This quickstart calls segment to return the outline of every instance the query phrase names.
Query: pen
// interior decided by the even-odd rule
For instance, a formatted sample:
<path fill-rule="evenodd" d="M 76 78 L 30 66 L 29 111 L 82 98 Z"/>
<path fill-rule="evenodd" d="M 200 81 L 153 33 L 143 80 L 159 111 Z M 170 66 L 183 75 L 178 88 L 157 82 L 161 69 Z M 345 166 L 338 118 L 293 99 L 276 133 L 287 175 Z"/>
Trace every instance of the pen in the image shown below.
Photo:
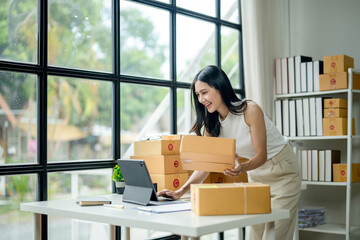
<path fill-rule="evenodd" d="M 119 209 L 124 209 L 124 205 L 110 204 L 105 204 L 102 206 L 107 207 L 109 207 Z"/>

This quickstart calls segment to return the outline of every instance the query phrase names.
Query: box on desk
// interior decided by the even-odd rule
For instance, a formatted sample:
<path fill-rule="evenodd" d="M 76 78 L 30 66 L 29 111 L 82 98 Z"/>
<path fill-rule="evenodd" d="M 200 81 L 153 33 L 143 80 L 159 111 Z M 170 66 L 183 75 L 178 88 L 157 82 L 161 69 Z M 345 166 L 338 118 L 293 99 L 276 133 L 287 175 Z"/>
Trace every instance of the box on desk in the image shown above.
<path fill-rule="evenodd" d="M 192 211 L 198 215 L 224 215 L 247 214 L 271 213 L 270 190 L 270 186 L 265 184 L 255 183 L 224 183 L 222 184 L 191 184 L 191 197 Z"/>
<path fill-rule="evenodd" d="M 198 170 L 212 172 L 222 172 L 226 169 L 230 169 L 234 167 L 235 151 L 235 139 L 225 138 L 206 137 L 200 136 L 193 136 L 190 135 L 182 137 L 180 149 L 180 155 L 182 163 L 183 169 L 190 170 Z"/>
<path fill-rule="evenodd" d="M 181 135 L 172 135 L 170 136 L 163 136 L 162 135 L 161 140 L 157 140 L 135 141 L 134 143 L 134 155 L 138 156 L 151 155 L 174 155 L 179 154 Z"/>
<path fill-rule="evenodd" d="M 348 73 L 346 72 L 336 72 L 338 73 L 333 73 L 323 74 L 319 76 L 319 81 L 320 91 L 334 90 L 339 89 L 347 89 L 348 87 Z M 356 74 L 353 74 L 353 89 L 360 89 L 360 75 Z"/>
<path fill-rule="evenodd" d="M 348 102 L 347 104 L 347 99 L 337 98 L 331 98 L 327 99 L 324 99 L 324 107 L 325 109 L 330 108 L 347 108 Z"/>
<path fill-rule="evenodd" d="M 149 173 L 154 174 L 164 174 L 179 173 L 188 172 L 182 168 L 181 160 L 180 159 L 180 155 L 149 155 L 147 156 L 130 156 L 130 159 L 141 159 L 145 161 Z"/>
<path fill-rule="evenodd" d="M 324 109 L 324 118 L 347 118 L 347 109 L 343 108 L 326 108 L 328 109 Z"/>
<path fill-rule="evenodd" d="M 343 135 L 347 135 L 347 125 L 348 119 L 346 118 L 323 118 L 323 136 L 332 136 Z M 352 122 L 352 135 L 355 135 L 355 120 L 353 117 Z"/>
<path fill-rule="evenodd" d="M 188 179 L 188 174 L 185 172 L 186 173 L 166 174 L 150 174 L 153 183 L 157 183 L 157 187 L 158 191 L 162 190 L 163 189 L 168 189 L 174 191 L 179 189 Z"/>
<path fill-rule="evenodd" d="M 330 56 L 324 56 L 323 59 L 323 72 L 326 73 L 340 72 L 344 72 L 348 70 L 348 68 L 353 68 L 354 66 L 354 60 L 353 58 L 346 55 L 334 55 Z"/>
<path fill-rule="evenodd" d="M 333 181 L 336 182 L 346 182 L 347 180 L 347 164 L 333 164 Z M 351 182 L 360 182 L 360 163 L 353 163 L 351 166 Z"/>

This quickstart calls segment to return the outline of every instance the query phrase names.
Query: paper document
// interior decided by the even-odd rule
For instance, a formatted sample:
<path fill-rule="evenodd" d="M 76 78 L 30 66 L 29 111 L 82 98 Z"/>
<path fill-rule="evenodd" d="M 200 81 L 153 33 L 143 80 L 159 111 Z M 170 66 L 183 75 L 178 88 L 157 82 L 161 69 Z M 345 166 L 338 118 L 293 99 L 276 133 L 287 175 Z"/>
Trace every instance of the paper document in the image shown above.
<path fill-rule="evenodd" d="M 187 211 L 191 210 L 191 202 L 184 202 L 186 203 L 172 204 L 168 205 L 150 206 L 145 206 L 137 207 L 138 211 L 139 210 L 156 213 L 165 213 L 183 211 Z"/>

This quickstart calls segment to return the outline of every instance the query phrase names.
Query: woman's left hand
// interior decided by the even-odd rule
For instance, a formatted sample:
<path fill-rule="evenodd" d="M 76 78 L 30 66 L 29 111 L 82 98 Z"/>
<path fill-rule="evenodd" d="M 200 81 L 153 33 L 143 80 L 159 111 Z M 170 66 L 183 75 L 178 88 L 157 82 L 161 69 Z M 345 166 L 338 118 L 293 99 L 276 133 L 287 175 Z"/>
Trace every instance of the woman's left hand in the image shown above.
<path fill-rule="evenodd" d="M 226 169 L 224 172 L 225 175 L 232 176 L 234 177 L 239 175 L 239 174 L 243 172 L 243 171 L 239 158 L 237 154 L 235 154 L 235 161 L 234 168 L 230 169 Z"/>

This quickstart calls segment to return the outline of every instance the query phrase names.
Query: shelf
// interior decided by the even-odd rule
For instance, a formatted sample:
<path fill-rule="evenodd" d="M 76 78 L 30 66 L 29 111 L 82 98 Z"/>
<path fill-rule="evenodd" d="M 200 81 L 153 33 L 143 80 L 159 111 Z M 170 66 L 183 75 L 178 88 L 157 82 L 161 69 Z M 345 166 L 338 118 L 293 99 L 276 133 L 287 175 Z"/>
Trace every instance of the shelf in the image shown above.
<path fill-rule="evenodd" d="M 338 90 L 325 91 L 313 92 L 295 93 L 289 94 L 285 94 L 275 95 L 275 98 L 279 99 L 282 98 L 291 98 L 302 97 L 315 96 L 332 95 L 337 94 L 341 94 L 348 93 L 348 89 L 342 89 Z M 360 90 L 352 90 L 354 94 L 355 93 L 360 93 Z"/>
<path fill-rule="evenodd" d="M 313 181 L 302 181 L 302 184 L 307 185 L 313 185 L 330 186 L 347 186 L 347 182 L 323 182 L 317 181 L 319 182 Z"/>
<path fill-rule="evenodd" d="M 302 229 L 298 229 L 301 231 L 316 232 L 335 234 L 339 234 L 344 235 L 346 234 L 346 231 L 345 224 L 339 224 L 329 223 L 325 223 L 327 224 L 320 225 L 320 226 Z M 350 232 L 354 232 L 360 230 L 360 226 L 350 226 Z"/>
<path fill-rule="evenodd" d="M 287 137 L 288 140 L 336 140 L 347 139 L 347 135 L 343 135 L 339 136 L 305 136 L 301 137 L 297 136 L 293 137 Z M 360 136 L 356 136 L 356 138 L 360 138 Z M 355 137 L 354 135 L 353 138 Z"/>
<path fill-rule="evenodd" d="M 305 136 L 299 137 L 300 136 L 295 136 L 285 137 L 289 140 L 294 141 L 311 140 L 345 140 L 349 137 L 346 135 L 343 135 L 339 136 Z M 360 135 L 354 135 L 350 137 L 353 139 L 360 139 Z"/>

